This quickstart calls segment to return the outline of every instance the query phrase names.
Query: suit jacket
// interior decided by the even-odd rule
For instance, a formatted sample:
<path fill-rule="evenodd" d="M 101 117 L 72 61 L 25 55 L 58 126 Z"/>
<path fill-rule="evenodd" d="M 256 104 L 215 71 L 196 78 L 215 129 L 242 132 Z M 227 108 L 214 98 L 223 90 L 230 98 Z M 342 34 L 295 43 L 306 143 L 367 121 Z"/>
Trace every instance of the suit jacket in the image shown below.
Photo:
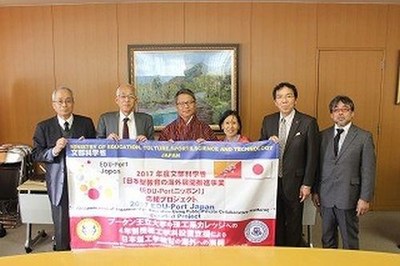
<path fill-rule="evenodd" d="M 110 133 L 114 133 L 118 134 L 119 130 L 120 112 L 119 111 L 115 112 L 110 112 L 102 114 L 99 119 L 97 130 L 97 138 L 106 138 Z M 150 140 L 154 140 L 154 129 L 152 116 L 148 114 L 139 112 L 134 112 L 135 123 L 136 127 L 137 135 L 142 135 L 146 136 L 146 138 Z"/>
<path fill-rule="evenodd" d="M 47 188 L 50 200 L 53 205 L 58 206 L 60 202 L 63 190 L 64 183 L 66 179 L 65 151 L 61 152 L 58 156 L 53 156 L 52 150 L 55 146 L 58 139 L 62 137 L 62 129 L 58 122 L 57 116 L 38 123 L 33 138 L 33 145 L 32 156 L 34 161 L 45 163 Z M 90 118 L 74 114 L 74 118 L 73 123 L 70 129 L 71 131 L 72 138 L 78 138 L 82 137 L 89 138 L 95 138 L 95 130 L 93 122 Z"/>
<path fill-rule="evenodd" d="M 321 148 L 320 159 L 319 176 L 317 184 L 317 192 L 320 196 L 321 206 L 326 207 L 331 207 L 335 206 L 340 209 L 352 209 L 356 207 L 357 203 L 360 198 L 367 201 L 371 201 L 373 196 L 374 185 L 376 166 L 376 161 L 372 134 L 354 125 L 351 125 L 337 157 L 334 156 L 333 140 L 334 138 L 334 127 L 331 127 L 321 132 Z"/>
<path fill-rule="evenodd" d="M 296 110 L 288 135 L 283 156 L 283 175 L 282 179 L 283 191 L 286 197 L 291 200 L 298 200 L 299 192 L 301 185 L 312 186 L 315 179 L 317 164 L 319 147 L 318 134 L 318 126 L 315 118 L 299 112 Z M 279 136 L 279 122 L 280 114 L 278 112 L 273 114 L 265 116 L 262 124 L 261 135 L 261 140 L 268 140 L 272 135 Z"/>

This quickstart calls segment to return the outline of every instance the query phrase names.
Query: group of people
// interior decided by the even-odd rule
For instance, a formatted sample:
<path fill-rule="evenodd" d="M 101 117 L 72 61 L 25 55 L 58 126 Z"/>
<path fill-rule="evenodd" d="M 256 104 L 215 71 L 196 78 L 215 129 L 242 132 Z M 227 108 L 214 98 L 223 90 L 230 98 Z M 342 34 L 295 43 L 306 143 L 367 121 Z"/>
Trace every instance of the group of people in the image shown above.
<path fill-rule="evenodd" d="M 303 246 L 302 233 L 302 217 L 304 200 L 312 194 L 315 204 L 321 209 L 323 233 L 323 247 L 338 247 L 338 227 L 340 231 L 344 248 L 358 249 L 358 217 L 368 211 L 373 191 L 375 171 L 375 156 L 372 135 L 353 124 L 354 104 L 351 99 L 345 96 L 338 96 L 333 99 L 329 106 L 334 125 L 320 133 L 316 119 L 295 109 L 298 96 L 297 88 L 291 83 L 280 83 L 273 90 L 273 100 L 279 111 L 263 118 L 260 140 L 272 140 L 278 143 L 280 148 L 276 227 L 276 246 Z M 105 138 L 117 141 L 127 138 L 139 141 L 155 140 L 152 116 L 134 110 L 138 99 L 134 87 L 128 84 L 117 87 L 115 101 L 119 107 L 119 111 L 101 114 L 96 131 L 92 119 L 73 113 L 74 101 L 73 92 L 64 86 L 53 91 L 52 98 L 52 105 L 57 115 L 38 124 L 33 137 L 33 150 L 32 154 L 34 161 L 45 163 L 47 188 L 51 204 L 55 231 L 55 250 L 70 250 L 67 173 L 65 163 L 65 149 L 69 138 Z M 190 89 L 180 89 L 175 96 L 175 101 L 178 117 L 160 132 L 158 141 L 218 141 L 217 137 L 208 124 L 200 120 L 196 114 L 196 96 Z M 248 137 L 241 135 L 241 120 L 237 111 L 228 110 L 222 116 L 218 124 L 225 135 L 223 141 L 250 142 Z"/>
<path fill-rule="evenodd" d="M 360 128 L 352 123 L 355 107 L 353 102 L 349 97 L 341 95 L 334 97 L 329 104 L 329 112 L 334 125 L 320 132 L 315 118 L 300 112 L 295 108 L 298 97 L 297 87 L 292 84 L 284 82 L 277 85 L 273 90 L 273 96 L 274 102 L 279 111 L 264 118 L 261 131 L 261 140 L 271 139 L 279 143 L 280 149 L 276 224 L 276 246 L 305 246 L 302 236 L 302 224 L 303 204 L 306 198 L 311 195 L 315 206 L 319 209 L 322 219 L 322 244 L 324 248 L 339 248 L 339 231 L 341 236 L 343 248 L 350 249 L 359 249 L 359 229 L 358 218 L 369 210 L 369 204 L 373 197 L 376 163 L 373 139 L 371 133 Z"/>

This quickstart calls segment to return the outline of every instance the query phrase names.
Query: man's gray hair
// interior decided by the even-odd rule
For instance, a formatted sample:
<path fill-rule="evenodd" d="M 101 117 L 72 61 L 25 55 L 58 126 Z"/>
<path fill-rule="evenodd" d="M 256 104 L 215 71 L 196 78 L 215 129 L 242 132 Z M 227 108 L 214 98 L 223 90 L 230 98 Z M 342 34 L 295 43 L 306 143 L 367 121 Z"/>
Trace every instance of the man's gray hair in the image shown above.
<path fill-rule="evenodd" d="M 131 89 L 133 93 L 134 94 L 135 94 L 135 90 L 136 91 L 134 86 L 130 84 L 122 84 L 118 86 L 116 90 L 116 96 L 119 96 L 121 86 L 122 87 L 126 87 Z"/>
<path fill-rule="evenodd" d="M 70 88 L 63 86 L 61 86 L 57 88 L 52 92 L 52 101 L 56 101 L 56 98 L 55 100 L 57 92 L 61 90 L 65 90 L 69 92 L 71 94 L 73 102 L 74 100 L 74 98 L 72 90 Z"/>

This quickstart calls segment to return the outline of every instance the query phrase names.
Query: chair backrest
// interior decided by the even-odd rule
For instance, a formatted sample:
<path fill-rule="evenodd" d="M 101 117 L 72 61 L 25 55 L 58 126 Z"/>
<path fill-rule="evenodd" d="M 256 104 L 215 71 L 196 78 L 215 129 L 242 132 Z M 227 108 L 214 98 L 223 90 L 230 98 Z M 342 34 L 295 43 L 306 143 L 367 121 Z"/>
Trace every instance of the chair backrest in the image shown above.
<path fill-rule="evenodd" d="M 17 199 L 18 197 L 18 192 L 17 187 L 19 186 L 20 182 L 20 171 L 21 163 L 13 163 L 11 164 L 6 164 L 0 165 L 0 200 L 4 200 Z"/>

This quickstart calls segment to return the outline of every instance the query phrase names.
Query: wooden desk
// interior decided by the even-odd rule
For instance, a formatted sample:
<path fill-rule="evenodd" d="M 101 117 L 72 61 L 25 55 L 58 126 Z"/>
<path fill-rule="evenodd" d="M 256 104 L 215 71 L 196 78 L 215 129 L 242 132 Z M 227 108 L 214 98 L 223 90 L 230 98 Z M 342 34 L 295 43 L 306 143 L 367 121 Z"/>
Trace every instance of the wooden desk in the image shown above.
<path fill-rule="evenodd" d="M 27 224 L 26 240 L 25 245 L 25 249 L 27 253 L 30 253 L 35 242 L 41 237 L 46 237 L 47 235 L 45 231 L 41 230 L 36 237 L 32 239 L 32 224 L 51 224 L 52 220 L 50 202 L 47 193 L 46 182 L 28 180 L 22 184 L 18 187 L 19 195 L 19 202 L 22 222 Z"/>
<path fill-rule="evenodd" d="M 207 248 L 191 247 L 189 248 L 144 248 L 122 249 L 92 250 L 86 250 L 71 252 L 54 252 L 4 257 L 0 258 L 0 266 L 53 265 L 51 266 L 66 265 L 70 266 L 81 265 L 112 266 L 113 265 L 121 266 L 128 265 L 153 266 L 157 265 L 168 266 L 177 266 L 186 265 L 195 266 L 244 266 L 248 265 L 255 266 L 274 266 L 278 265 L 305 266 L 321 265 L 332 266 L 358 265 L 367 266 L 371 265 L 400 266 L 400 255 L 396 254 L 372 252 L 340 250 L 303 248 L 248 247 L 211 247 Z"/>

